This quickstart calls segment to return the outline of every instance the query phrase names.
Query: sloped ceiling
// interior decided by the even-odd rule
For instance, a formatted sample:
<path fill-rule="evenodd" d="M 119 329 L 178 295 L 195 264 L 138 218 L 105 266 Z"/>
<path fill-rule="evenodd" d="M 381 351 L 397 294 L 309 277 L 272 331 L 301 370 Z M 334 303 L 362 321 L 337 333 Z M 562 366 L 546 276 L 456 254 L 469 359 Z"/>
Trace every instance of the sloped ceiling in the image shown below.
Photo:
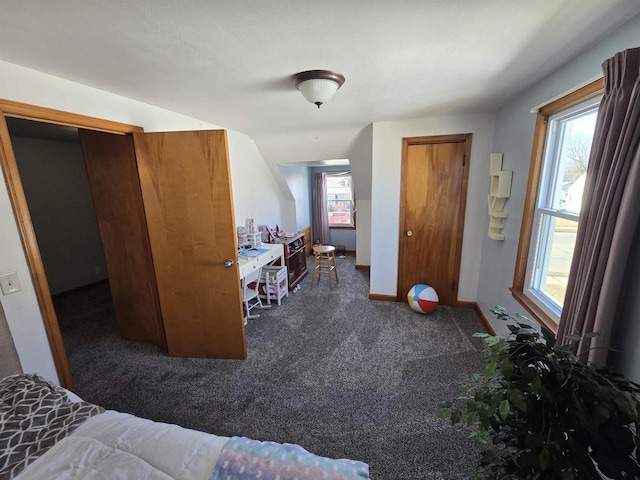
<path fill-rule="evenodd" d="M 422 117 L 442 113 L 493 111 L 516 93 L 527 88 L 640 12 L 638 0 L 278 0 L 105 1 L 67 0 L 0 0 L 0 59 L 188 115 L 251 135 L 268 164 L 348 158 L 371 122 Z M 292 84 L 291 75 L 307 69 L 329 69 L 344 73 L 347 81 L 332 100 L 319 109 L 305 100 Z"/>

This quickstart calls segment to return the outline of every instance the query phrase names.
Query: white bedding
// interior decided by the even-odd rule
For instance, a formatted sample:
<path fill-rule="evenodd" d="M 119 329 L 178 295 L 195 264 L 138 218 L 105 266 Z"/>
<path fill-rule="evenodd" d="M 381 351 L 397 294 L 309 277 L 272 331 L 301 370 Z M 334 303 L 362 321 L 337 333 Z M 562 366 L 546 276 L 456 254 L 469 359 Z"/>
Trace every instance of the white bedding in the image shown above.
<path fill-rule="evenodd" d="M 64 389 L 65 392 L 69 401 L 72 402 L 81 402 L 84 400 L 78 396 L 74 393 L 66 389 Z"/>
<path fill-rule="evenodd" d="M 7 376 L 0 380 L 0 480 L 112 480 L 258 480 L 369 480 L 369 468 L 364 462 L 342 459 L 336 460 L 315 455 L 298 445 L 255 440 L 243 437 L 222 437 L 113 411 L 85 402 L 70 401 L 67 391 L 33 374 Z"/>
<path fill-rule="evenodd" d="M 17 476 L 17 480 L 44 479 L 74 480 L 123 479 L 150 480 L 207 480 L 211 478 L 221 451 L 229 439 L 172 425 L 156 422 L 113 411 L 108 411 L 88 419 L 71 434 L 59 442 Z"/>

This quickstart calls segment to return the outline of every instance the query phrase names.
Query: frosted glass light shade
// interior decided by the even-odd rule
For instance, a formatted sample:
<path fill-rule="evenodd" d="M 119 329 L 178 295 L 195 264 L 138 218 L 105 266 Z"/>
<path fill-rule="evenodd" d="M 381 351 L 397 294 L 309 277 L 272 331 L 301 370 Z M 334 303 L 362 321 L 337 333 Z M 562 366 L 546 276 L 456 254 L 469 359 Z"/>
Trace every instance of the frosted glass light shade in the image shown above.
<path fill-rule="evenodd" d="M 321 79 L 311 79 L 298 84 L 297 88 L 308 101 L 317 105 L 325 102 L 331 99 L 340 86 L 337 83 L 331 80 Z"/>
<path fill-rule="evenodd" d="M 293 76 L 296 87 L 309 102 L 313 103 L 319 107 L 325 102 L 331 99 L 335 93 L 344 83 L 345 79 L 343 75 L 339 73 L 326 70 L 311 70 L 309 71 L 301 72 Z"/>

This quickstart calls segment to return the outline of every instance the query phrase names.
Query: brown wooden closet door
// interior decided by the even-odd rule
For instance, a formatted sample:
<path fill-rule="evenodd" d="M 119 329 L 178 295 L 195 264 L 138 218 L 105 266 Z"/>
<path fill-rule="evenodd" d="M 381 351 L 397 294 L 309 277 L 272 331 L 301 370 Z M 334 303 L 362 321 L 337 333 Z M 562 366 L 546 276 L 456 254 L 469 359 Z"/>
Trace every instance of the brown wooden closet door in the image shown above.
<path fill-rule="evenodd" d="M 79 131 L 95 210 L 104 252 L 116 317 L 122 339 L 155 344 L 166 350 L 165 338 L 152 259 L 132 137 L 81 129 Z"/>
<path fill-rule="evenodd" d="M 133 133 L 146 215 L 169 354 L 174 356 L 231 358 L 246 359 L 246 348 L 239 275 L 237 264 L 237 247 L 226 130 L 159 133 Z M 228 259 L 234 262 L 230 269 L 223 266 Z"/>
<path fill-rule="evenodd" d="M 406 300 L 406 295 L 412 286 L 419 283 L 430 285 L 435 289 L 442 305 L 455 305 L 457 301 L 458 278 L 466 196 L 465 154 L 468 146 L 466 141 L 448 142 L 442 139 L 431 141 L 426 137 L 422 139 L 406 139 L 403 155 L 403 192 L 401 200 L 401 222 L 398 288 L 398 301 Z"/>

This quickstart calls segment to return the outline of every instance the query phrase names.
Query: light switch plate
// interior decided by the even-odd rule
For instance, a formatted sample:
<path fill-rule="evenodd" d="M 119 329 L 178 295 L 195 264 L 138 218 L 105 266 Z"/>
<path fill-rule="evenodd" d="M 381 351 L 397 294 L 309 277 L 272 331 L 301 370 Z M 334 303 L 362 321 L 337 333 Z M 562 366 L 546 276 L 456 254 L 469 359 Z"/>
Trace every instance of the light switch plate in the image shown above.
<path fill-rule="evenodd" d="M 21 290 L 21 286 L 19 280 L 17 272 L 13 272 L 1 275 L 0 276 L 0 284 L 3 294 L 6 295 L 17 292 Z"/>

